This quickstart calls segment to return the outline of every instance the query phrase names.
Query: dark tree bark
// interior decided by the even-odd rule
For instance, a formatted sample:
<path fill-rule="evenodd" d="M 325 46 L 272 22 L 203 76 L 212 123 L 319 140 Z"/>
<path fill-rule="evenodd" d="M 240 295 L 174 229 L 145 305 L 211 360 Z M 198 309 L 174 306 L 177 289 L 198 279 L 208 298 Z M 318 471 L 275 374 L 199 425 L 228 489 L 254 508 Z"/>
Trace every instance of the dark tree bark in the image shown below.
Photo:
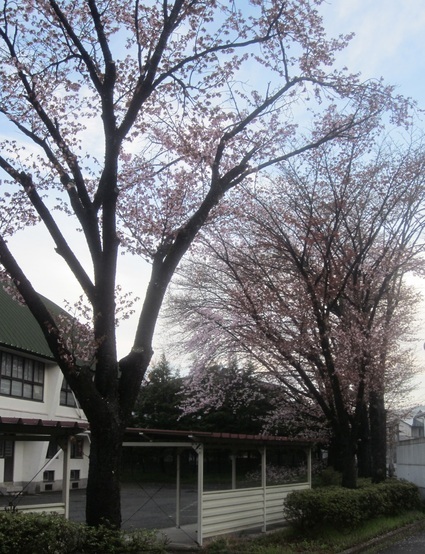
<path fill-rule="evenodd" d="M 346 488 L 355 489 L 357 486 L 357 467 L 356 460 L 357 446 L 357 442 L 356 437 L 350 433 L 343 439 L 342 450 L 343 471 L 342 474 L 342 486 Z"/>
<path fill-rule="evenodd" d="M 88 525 L 95 525 L 104 524 L 111 527 L 120 527 L 121 521 L 120 476 L 122 452 L 123 430 L 122 425 L 117 425 L 109 421 L 92 422 L 91 421 L 91 434 L 90 455 L 89 476 L 87 486 L 86 515 L 86 521 Z"/>
<path fill-rule="evenodd" d="M 386 464 L 387 444 L 386 413 L 384 399 L 384 395 L 373 391 L 370 396 L 370 404 L 369 408 L 371 435 L 371 449 L 372 481 L 376 483 L 383 482 L 386 478 Z"/>
<path fill-rule="evenodd" d="M 343 469 L 342 448 L 343 450 L 342 441 L 339 432 L 333 432 L 329 445 L 328 450 L 328 465 L 336 471 L 342 473 Z"/>
<path fill-rule="evenodd" d="M 361 407 L 360 424 L 360 428 L 357 452 L 358 472 L 358 476 L 361 477 L 367 478 L 371 476 L 371 448 L 370 431 L 368 410 L 365 402 L 363 402 Z"/>

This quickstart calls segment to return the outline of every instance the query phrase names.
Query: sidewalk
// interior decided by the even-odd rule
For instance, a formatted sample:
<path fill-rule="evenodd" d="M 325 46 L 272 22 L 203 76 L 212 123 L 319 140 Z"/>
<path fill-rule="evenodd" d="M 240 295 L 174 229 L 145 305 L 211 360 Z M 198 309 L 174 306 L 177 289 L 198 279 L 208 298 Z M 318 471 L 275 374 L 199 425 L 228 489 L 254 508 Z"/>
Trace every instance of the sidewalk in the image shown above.
<path fill-rule="evenodd" d="M 383 536 L 377 537 L 365 543 L 344 551 L 339 554 L 356 554 L 373 552 L 373 554 L 421 554 L 425 553 L 425 521 L 420 521 L 391 532 Z"/>
<path fill-rule="evenodd" d="M 175 527 L 166 528 L 158 531 L 158 538 L 161 540 L 165 538 L 167 545 L 167 550 L 173 553 L 182 552 L 195 552 L 200 549 L 197 543 L 197 536 L 196 525 L 192 524 L 193 525 L 186 525 L 179 528 Z"/>

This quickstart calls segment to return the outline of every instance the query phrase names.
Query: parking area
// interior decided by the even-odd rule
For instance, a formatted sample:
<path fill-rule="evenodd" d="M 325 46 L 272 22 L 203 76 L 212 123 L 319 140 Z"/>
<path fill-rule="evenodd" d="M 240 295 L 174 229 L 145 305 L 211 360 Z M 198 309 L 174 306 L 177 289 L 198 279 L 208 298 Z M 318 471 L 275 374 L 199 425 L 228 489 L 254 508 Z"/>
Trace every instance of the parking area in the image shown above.
<path fill-rule="evenodd" d="M 152 484 L 124 483 L 122 487 L 122 525 L 123 529 L 138 528 L 161 529 L 176 526 L 176 491 L 175 486 L 168 484 Z M 196 487 L 182 487 L 180 499 L 180 522 L 182 526 L 196 524 L 197 516 L 197 494 Z M 21 497 L 7 496 L 0 496 L 0 507 L 6 507 L 11 502 L 15 503 L 19 511 L 19 504 L 30 504 L 53 503 L 61 501 L 61 493 L 54 492 L 52 493 L 43 493 L 36 495 L 26 495 Z M 85 490 L 71 490 L 70 495 L 70 520 L 85 522 L 85 501 L 86 497 Z"/>

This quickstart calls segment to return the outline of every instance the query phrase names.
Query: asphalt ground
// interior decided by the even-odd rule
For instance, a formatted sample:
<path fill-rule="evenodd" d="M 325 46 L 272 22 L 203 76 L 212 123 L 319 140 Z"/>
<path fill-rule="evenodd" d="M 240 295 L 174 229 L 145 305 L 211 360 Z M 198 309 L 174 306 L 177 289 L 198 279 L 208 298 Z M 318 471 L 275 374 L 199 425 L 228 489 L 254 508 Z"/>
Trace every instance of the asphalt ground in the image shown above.
<path fill-rule="evenodd" d="M 412 525 L 409 529 L 401 530 L 399 536 L 396 536 L 391 539 L 392 544 L 387 546 L 379 547 L 373 552 L 376 554 L 425 554 L 425 533 L 424 524 L 422 523 L 417 525 Z"/>
<path fill-rule="evenodd" d="M 382 550 L 377 550 L 376 554 L 421 554 L 425 553 L 425 531 L 406 538 Z"/>
<path fill-rule="evenodd" d="M 197 502 L 197 491 L 195 486 L 182 487 L 180 498 L 180 527 L 177 529 L 176 514 L 176 486 L 160 484 L 151 484 L 127 483 L 122 485 L 121 496 L 122 528 L 128 530 L 141 528 L 158 530 L 160 535 L 165 535 L 170 542 L 188 546 L 196 544 Z M 19 511 L 19 505 L 56 503 L 62 500 L 61 492 L 46 492 L 35 495 L 26 495 L 18 497 L 10 496 L 0 496 L 0 510 L 13 501 Z M 69 520 L 80 522 L 85 522 L 85 510 L 86 492 L 82 490 L 70 490 Z"/>

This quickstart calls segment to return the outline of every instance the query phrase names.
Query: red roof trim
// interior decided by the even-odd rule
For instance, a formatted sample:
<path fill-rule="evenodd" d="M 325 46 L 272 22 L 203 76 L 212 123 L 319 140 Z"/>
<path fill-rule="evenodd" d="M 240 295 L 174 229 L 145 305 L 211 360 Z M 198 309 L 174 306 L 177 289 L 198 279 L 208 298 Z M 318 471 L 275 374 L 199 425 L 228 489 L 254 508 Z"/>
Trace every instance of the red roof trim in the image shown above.
<path fill-rule="evenodd" d="M 148 440 L 167 438 L 180 438 L 189 439 L 193 441 L 206 442 L 214 441 L 215 442 L 239 441 L 263 443 L 279 443 L 305 445 L 312 445 L 315 441 L 305 439 L 263 434 L 258 435 L 217 432 L 154 429 L 136 428 L 127 428 L 126 433 L 127 437 L 133 435 L 140 439 L 144 437 Z M 24 418 L 4 417 L 0 416 L 0 425 L 4 425 L 14 427 L 33 428 L 37 428 L 37 431 L 56 429 L 72 429 L 78 431 L 89 431 L 90 427 L 88 421 L 49 420 L 30 418 Z"/>
<path fill-rule="evenodd" d="M 259 434 L 255 435 L 221 432 L 213 432 L 185 430 L 169 430 L 157 429 L 135 428 L 127 428 L 127 434 L 132 434 L 141 436 L 145 435 L 147 439 L 152 438 L 158 438 L 166 436 L 171 437 L 183 437 L 201 441 L 211 439 L 223 440 L 263 442 L 280 442 L 298 444 L 298 443 L 307 444 L 313 444 L 315 441 L 307 439 L 286 437 L 266 434 Z"/>
<path fill-rule="evenodd" d="M 89 428 L 89 423 L 82 421 L 51 420 L 36 419 L 28 418 L 24 418 L 4 417 L 0 416 L 0 424 L 11 425 L 30 426 L 34 427 L 53 428 L 66 428 L 83 429 L 85 430 Z"/>

